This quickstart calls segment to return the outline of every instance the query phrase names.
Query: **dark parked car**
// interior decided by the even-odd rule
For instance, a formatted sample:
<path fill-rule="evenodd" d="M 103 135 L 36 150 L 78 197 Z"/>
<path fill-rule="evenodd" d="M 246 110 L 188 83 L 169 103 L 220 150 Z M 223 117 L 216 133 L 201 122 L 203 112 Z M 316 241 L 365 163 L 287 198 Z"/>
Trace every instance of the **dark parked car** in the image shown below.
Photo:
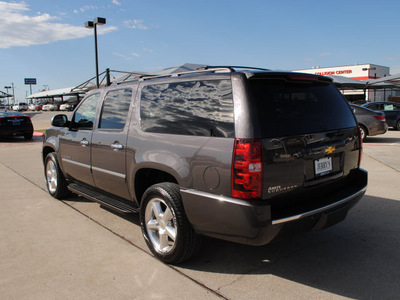
<path fill-rule="evenodd" d="M 383 111 L 385 114 L 386 120 L 388 124 L 389 127 L 392 127 L 397 130 L 400 130 L 400 104 L 395 102 L 370 102 L 372 103 L 367 103 L 361 106 L 377 111 Z"/>
<path fill-rule="evenodd" d="M 48 191 L 54 198 L 62 199 L 71 191 L 120 212 L 139 212 L 142 231 L 146 243 L 155 256 L 166 263 L 177 263 L 190 258 L 197 252 L 203 235 L 251 245 L 266 245 L 281 232 L 323 229 L 341 221 L 366 192 L 368 173 L 360 168 L 362 142 L 358 124 L 350 107 L 329 78 L 305 74 L 233 67 L 209 67 L 196 71 L 160 76 L 148 76 L 91 91 L 77 107 L 68 119 L 66 115 L 56 115 L 44 138 L 42 153 Z"/>
<path fill-rule="evenodd" d="M 32 139 L 33 135 L 33 126 L 30 117 L 22 113 L 14 111 L 9 111 L 0 111 L 0 137 L 23 136 L 26 140 Z"/>
<path fill-rule="evenodd" d="M 386 133 L 388 129 L 388 126 L 386 122 L 385 113 L 381 112 L 374 111 L 367 108 L 355 105 L 350 105 L 353 109 L 358 122 L 360 127 L 363 140 L 364 140 L 369 136 L 373 136 Z"/>

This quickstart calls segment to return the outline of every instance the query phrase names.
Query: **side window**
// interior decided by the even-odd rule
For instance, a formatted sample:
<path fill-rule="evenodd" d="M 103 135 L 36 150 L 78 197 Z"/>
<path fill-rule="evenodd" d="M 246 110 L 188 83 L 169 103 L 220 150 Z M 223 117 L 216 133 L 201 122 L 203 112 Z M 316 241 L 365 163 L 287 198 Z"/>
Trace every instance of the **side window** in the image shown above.
<path fill-rule="evenodd" d="M 152 85 L 148 85 L 143 88 L 141 92 L 141 127 L 144 132 L 151 132 L 184 135 L 227 137 L 234 137 L 234 123 L 233 108 L 232 89 L 230 80 L 211 80 L 209 81 L 196 81 L 162 84 Z"/>
<path fill-rule="evenodd" d="M 75 113 L 73 120 L 77 127 L 80 128 L 89 130 L 93 129 L 93 124 L 96 112 L 97 103 L 98 103 L 100 96 L 100 94 L 93 94 L 85 99 Z"/>
<path fill-rule="evenodd" d="M 394 109 L 393 105 L 391 104 L 384 104 L 383 106 L 385 111 L 393 111 Z"/>
<path fill-rule="evenodd" d="M 379 110 L 380 109 L 379 104 L 370 104 L 372 105 L 368 105 L 368 108 L 372 110 Z"/>
<path fill-rule="evenodd" d="M 104 129 L 113 129 L 122 130 L 125 126 L 127 118 L 132 97 L 132 89 L 126 88 L 127 89 L 122 89 L 111 91 L 106 95 L 103 105 L 99 126 L 99 128 Z"/>

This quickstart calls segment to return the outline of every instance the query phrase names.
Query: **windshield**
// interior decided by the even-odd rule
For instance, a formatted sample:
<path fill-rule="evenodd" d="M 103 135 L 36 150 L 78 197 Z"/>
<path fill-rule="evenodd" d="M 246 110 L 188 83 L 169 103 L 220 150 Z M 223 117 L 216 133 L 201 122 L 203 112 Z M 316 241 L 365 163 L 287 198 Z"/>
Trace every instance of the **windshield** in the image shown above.
<path fill-rule="evenodd" d="M 268 137 L 273 137 L 312 133 L 323 132 L 352 127 L 357 126 L 354 116 L 349 106 L 344 98 L 336 88 L 332 84 L 307 82 L 298 82 L 275 78 L 273 79 L 254 79 L 250 80 L 250 84 L 256 103 L 257 112 L 261 121 L 261 128 L 263 136 Z"/>

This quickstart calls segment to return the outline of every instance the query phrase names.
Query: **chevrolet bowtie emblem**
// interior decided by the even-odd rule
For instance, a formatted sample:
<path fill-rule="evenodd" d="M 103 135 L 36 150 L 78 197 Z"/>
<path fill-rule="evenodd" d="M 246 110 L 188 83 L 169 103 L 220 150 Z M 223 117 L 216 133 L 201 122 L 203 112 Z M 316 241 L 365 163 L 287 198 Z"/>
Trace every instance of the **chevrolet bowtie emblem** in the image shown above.
<path fill-rule="evenodd" d="M 335 147 L 331 147 L 331 146 L 327 148 L 326 147 L 325 152 L 326 154 L 330 154 L 334 152 L 336 149 Z"/>

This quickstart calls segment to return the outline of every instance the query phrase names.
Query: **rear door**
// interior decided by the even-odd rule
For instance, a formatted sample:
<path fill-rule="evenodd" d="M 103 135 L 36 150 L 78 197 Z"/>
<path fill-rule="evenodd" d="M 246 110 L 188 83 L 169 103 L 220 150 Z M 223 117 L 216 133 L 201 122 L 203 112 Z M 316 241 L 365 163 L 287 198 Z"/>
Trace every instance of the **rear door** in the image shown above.
<path fill-rule="evenodd" d="M 129 196 L 126 179 L 126 149 L 128 130 L 128 120 L 129 110 L 132 98 L 132 88 L 122 88 L 109 91 L 105 96 L 100 115 L 98 126 L 93 133 L 92 142 L 92 169 L 94 181 L 97 188 L 121 197 L 129 199 Z"/>
<path fill-rule="evenodd" d="M 356 144 L 358 140 L 358 132 L 357 123 L 351 109 L 338 90 L 328 81 L 312 76 L 281 75 L 277 77 L 251 79 L 250 84 L 254 96 L 263 139 L 264 189 L 263 197 L 268 198 L 294 191 L 304 190 L 321 182 L 340 178 L 348 174 L 352 168 L 357 168 L 359 152 Z"/>

